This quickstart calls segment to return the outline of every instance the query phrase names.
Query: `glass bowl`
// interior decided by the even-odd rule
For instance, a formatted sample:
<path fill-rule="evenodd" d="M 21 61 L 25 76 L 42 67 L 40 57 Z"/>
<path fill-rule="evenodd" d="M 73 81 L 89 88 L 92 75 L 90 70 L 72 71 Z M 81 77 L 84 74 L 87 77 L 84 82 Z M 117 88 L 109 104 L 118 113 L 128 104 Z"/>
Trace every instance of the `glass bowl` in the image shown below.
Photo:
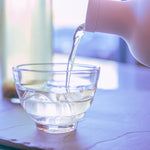
<path fill-rule="evenodd" d="M 82 118 L 90 106 L 93 100 L 94 95 L 97 87 L 97 83 L 100 69 L 97 66 L 78 64 L 74 64 L 71 71 L 67 71 L 67 63 L 38 63 L 34 64 L 24 64 L 13 67 L 13 73 L 15 84 L 16 89 L 22 106 L 27 113 L 34 121 L 38 129 L 50 133 L 64 133 L 72 131 L 76 129 L 78 121 Z"/>

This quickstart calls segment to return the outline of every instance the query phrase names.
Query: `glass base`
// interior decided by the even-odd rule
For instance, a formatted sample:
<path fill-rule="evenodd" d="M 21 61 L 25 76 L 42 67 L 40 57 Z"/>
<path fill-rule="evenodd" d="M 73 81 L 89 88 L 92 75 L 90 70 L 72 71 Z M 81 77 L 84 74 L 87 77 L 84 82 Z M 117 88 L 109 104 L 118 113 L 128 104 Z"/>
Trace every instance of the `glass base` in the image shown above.
<path fill-rule="evenodd" d="M 54 134 L 65 133 L 73 131 L 77 128 L 77 123 L 77 122 L 70 125 L 44 125 L 36 123 L 37 129 L 41 130 L 39 131 L 45 131 L 43 132 Z"/>

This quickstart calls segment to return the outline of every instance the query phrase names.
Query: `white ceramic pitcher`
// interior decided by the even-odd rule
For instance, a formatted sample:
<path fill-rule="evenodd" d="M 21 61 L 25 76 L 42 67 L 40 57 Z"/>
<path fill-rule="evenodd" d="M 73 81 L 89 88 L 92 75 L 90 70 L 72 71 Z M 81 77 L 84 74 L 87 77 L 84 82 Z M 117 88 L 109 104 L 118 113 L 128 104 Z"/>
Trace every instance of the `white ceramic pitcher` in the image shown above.
<path fill-rule="evenodd" d="M 124 39 L 127 43 L 132 54 L 138 61 L 148 66 L 150 66 L 150 0 L 130 0 L 124 1 L 104 0 L 89 0 L 86 19 L 86 24 L 85 29 L 86 31 L 97 32 L 102 32 L 114 34 L 118 35 Z"/>

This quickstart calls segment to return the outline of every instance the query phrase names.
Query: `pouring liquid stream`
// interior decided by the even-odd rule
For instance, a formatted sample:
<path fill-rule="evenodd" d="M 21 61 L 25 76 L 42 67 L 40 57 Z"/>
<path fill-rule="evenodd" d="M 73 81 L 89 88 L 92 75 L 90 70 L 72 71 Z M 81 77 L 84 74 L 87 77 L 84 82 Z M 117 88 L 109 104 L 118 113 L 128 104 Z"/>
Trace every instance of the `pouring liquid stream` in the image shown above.
<path fill-rule="evenodd" d="M 66 91 L 69 92 L 69 87 L 71 75 L 71 72 L 73 68 L 73 66 L 75 59 L 76 51 L 79 43 L 81 39 L 84 34 L 85 28 L 85 24 L 81 24 L 76 30 L 74 34 L 73 39 L 72 49 L 68 59 L 67 69 L 66 80 Z"/>

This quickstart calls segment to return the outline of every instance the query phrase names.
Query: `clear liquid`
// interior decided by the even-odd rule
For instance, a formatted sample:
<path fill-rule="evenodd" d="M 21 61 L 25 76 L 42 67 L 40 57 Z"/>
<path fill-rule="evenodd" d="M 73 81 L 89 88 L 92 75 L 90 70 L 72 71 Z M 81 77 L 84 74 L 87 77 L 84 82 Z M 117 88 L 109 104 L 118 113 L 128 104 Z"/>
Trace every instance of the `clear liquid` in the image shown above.
<path fill-rule="evenodd" d="M 67 66 L 67 70 L 66 81 L 66 87 L 67 91 L 69 89 L 69 85 L 71 76 L 71 71 L 73 68 L 73 66 L 75 58 L 76 51 L 79 43 L 81 39 L 84 34 L 85 26 L 85 24 L 81 24 L 76 30 L 73 37 L 73 41 L 71 53 L 70 53 Z"/>
<path fill-rule="evenodd" d="M 48 91 L 44 91 L 44 89 L 39 90 L 35 91 L 31 89 L 27 88 L 22 88 L 22 87 L 18 85 L 18 88 L 19 94 L 21 98 L 21 103 L 23 107 L 26 111 L 32 118 L 37 124 L 48 125 L 65 125 L 72 124 L 76 122 L 83 117 L 85 113 L 90 106 L 92 102 L 95 91 L 84 87 L 84 90 L 80 90 L 73 92 L 66 93 L 66 89 L 60 91 L 52 88 Z"/>

